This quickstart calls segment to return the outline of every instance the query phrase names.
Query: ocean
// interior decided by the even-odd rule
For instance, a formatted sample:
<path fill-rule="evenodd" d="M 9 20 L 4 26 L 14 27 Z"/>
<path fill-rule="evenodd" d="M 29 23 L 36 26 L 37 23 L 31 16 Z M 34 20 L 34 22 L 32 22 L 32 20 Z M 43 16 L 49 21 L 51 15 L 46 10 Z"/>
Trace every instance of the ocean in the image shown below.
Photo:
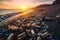
<path fill-rule="evenodd" d="M 7 9 L 0 9 L 0 15 L 9 14 L 13 13 L 20 12 L 19 10 L 15 10 Z"/>

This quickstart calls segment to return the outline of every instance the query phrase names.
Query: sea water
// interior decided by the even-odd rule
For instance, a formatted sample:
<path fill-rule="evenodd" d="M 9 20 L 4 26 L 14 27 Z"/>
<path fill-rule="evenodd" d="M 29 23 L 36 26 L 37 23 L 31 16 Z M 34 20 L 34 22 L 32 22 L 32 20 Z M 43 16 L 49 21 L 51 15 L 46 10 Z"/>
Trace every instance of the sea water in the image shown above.
<path fill-rule="evenodd" d="M 0 23 L 2 20 L 6 20 L 5 19 L 15 15 L 15 13 L 20 12 L 19 10 L 13 10 L 9 9 L 11 10 L 7 9 L 0 9 Z"/>
<path fill-rule="evenodd" d="M 19 12 L 18 10 L 6 9 L 0 9 L 0 15 L 8 14 L 11 13 L 9 14 Z"/>

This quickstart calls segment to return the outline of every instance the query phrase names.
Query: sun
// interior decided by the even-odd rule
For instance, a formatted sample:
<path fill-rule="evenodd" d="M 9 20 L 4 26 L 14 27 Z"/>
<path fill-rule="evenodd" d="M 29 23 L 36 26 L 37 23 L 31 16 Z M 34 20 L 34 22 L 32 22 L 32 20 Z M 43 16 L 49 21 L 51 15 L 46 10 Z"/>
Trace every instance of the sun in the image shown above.
<path fill-rule="evenodd" d="M 21 6 L 22 9 L 25 10 L 27 9 L 27 6 Z"/>
<path fill-rule="evenodd" d="M 20 10 L 22 11 L 26 11 L 30 9 L 30 7 L 26 5 L 22 5 L 21 7 L 20 5 Z"/>

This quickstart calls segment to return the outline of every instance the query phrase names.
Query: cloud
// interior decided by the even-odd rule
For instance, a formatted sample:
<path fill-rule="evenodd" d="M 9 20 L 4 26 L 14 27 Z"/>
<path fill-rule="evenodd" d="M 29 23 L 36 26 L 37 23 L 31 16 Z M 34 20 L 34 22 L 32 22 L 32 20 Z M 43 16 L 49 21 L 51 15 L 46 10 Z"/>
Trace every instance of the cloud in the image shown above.
<path fill-rule="evenodd" d="M 24 4 L 32 4 L 33 6 L 33 3 L 43 3 L 41 4 L 46 3 L 51 3 L 55 0 L 0 0 L 0 5 L 13 5 Z"/>
<path fill-rule="evenodd" d="M 8 3 L 13 1 L 11 0 L 0 0 L 0 5 L 5 5 L 5 3 L 7 3 L 8 1 Z"/>
<path fill-rule="evenodd" d="M 36 6 L 42 4 L 46 4 L 51 3 L 55 0 L 0 0 L 0 8 L 6 8 L 4 7 L 11 8 L 15 8 L 13 7 L 18 8 L 19 5 L 23 5 L 27 4 L 25 5 Z"/>
<path fill-rule="evenodd" d="M 34 2 L 50 2 L 48 1 L 52 2 L 55 0 L 35 0 L 32 2 L 36 3 Z"/>
<path fill-rule="evenodd" d="M 0 0 L 0 2 L 7 1 L 13 1 L 11 0 Z"/>
<path fill-rule="evenodd" d="M 42 2 L 51 1 L 55 1 L 53 0 L 37 0 Z"/>

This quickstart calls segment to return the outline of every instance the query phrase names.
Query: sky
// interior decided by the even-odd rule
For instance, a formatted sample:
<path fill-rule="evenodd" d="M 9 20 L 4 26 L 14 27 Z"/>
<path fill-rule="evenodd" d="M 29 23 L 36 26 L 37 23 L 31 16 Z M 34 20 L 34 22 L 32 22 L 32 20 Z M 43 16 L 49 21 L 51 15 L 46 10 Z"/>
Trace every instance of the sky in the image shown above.
<path fill-rule="evenodd" d="M 16 9 L 20 7 L 22 5 L 27 5 L 33 7 L 34 7 L 41 4 L 50 4 L 55 0 L 0 0 L 0 9 Z"/>

